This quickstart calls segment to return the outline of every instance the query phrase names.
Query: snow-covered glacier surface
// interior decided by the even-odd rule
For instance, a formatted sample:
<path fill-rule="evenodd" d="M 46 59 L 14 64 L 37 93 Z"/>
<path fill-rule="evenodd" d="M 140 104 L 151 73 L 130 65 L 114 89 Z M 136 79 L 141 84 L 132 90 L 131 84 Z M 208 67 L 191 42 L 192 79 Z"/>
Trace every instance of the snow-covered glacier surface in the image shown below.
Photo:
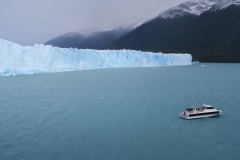
<path fill-rule="evenodd" d="M 0 39 L 0 75 L 5 76 L 23 74 L 31 74 L 51 72 L 55 72 L 76 70 L 95 69 L 99 68 L 130 67 L 156 67 L 160 66 L 181 65 L 188 65 L 192 63 L 192 56 L 189 54 L 168 54 L 145 52 L 130 50 L 109 50 L 71 49 L 73 48 L 68 49 L 60 48 L 49 46 L 41 45 L 27 46 L 23 46 L 4 40 Z"/>

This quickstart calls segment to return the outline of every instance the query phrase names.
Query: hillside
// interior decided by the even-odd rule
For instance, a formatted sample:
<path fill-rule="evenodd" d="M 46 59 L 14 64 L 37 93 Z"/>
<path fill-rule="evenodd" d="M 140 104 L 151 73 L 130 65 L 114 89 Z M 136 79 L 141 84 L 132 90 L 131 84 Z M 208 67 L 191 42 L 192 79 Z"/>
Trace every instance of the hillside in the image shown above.
<path fill-rule="evenodd" d="M 165 19 L 161 17 L 158 17 L 144 24 L 128 34 L 122 37 L 110 45 L 108 48 L 115 49 L 130 49 L 147 51 L 173 53 L 192 53 L 194 61 L 209 62 L 240 62 L 240 47 L 239 43 L 240 39 L 240 7 L 235 5 L 231 5 L 226 8 L 219 10 L 210 10 L 204 13 L 199 16 L 191 14 L 186 14 L 183 16 L 177 16 L 173 18 L 169 18 Z"/>

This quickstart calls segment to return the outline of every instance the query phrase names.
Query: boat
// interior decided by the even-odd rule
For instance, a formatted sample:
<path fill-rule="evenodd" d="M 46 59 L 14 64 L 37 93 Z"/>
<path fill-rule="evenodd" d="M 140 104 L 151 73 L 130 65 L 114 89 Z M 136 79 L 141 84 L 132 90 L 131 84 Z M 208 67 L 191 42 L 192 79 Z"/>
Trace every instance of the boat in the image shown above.
<path fill-rule="evenodd" d="M 210 117 L 217 116 L 221 113 L 223 112 L 220 110 L 215 109 L 213 106 L 205 104 L 203 104 L 202 107 L 198 108 L 193 107 L 191 108 L 186 108 L 186 110 L 185 111 L 180 113 L 180 117 L 184 118 L 185 119 L 194 119 L 199 118 Z"/>

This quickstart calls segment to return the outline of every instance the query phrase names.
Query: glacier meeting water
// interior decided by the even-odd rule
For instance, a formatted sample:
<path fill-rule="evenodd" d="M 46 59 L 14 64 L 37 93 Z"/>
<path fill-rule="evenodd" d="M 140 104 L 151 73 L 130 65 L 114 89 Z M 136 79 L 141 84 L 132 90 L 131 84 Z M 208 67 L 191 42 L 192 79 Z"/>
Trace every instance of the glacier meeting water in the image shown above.
<path fill-rule="evenodd" d="M 159 159 L 212 160 L 240 160 L 240 64 L 203 64 L 199 63 L 187 66 L 180 66 L 149 68 L 128 68 L 88 70 L 59 73 L 0 77 L 0 160 L 6 160 L 105 160 L 154 160 Z M 190 120 L 179 119 L 179 113 L 191 106 L 200 107 L 202 101 L 224 111 L 219 117 Z"/>

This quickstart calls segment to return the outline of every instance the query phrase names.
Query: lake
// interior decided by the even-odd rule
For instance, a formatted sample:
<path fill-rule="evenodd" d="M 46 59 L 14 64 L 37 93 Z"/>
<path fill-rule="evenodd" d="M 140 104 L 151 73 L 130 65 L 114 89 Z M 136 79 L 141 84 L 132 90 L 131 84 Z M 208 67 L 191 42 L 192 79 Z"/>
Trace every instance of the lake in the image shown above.
<path fill-rule="evenodd" d="M 76 159 L 87 160 L 141 160 L 171 159 L 200 160 L 207 159 L 216 160 L 223 159 L 240 160 L 240 64 L 222 64 L 198 63 L 193 65 L 149 68 L 123 68 L 86 70 L 69 72 L 0 77 L 0 159 L 7 160 L 14 160 L 18 159 L 29 160 L 59 159 L 66 160 Z M 192 106 L 200 107 L 204 102 L 224 112 L 218 117 L 191 120 L 180 119 L 179 113 Z"/>

